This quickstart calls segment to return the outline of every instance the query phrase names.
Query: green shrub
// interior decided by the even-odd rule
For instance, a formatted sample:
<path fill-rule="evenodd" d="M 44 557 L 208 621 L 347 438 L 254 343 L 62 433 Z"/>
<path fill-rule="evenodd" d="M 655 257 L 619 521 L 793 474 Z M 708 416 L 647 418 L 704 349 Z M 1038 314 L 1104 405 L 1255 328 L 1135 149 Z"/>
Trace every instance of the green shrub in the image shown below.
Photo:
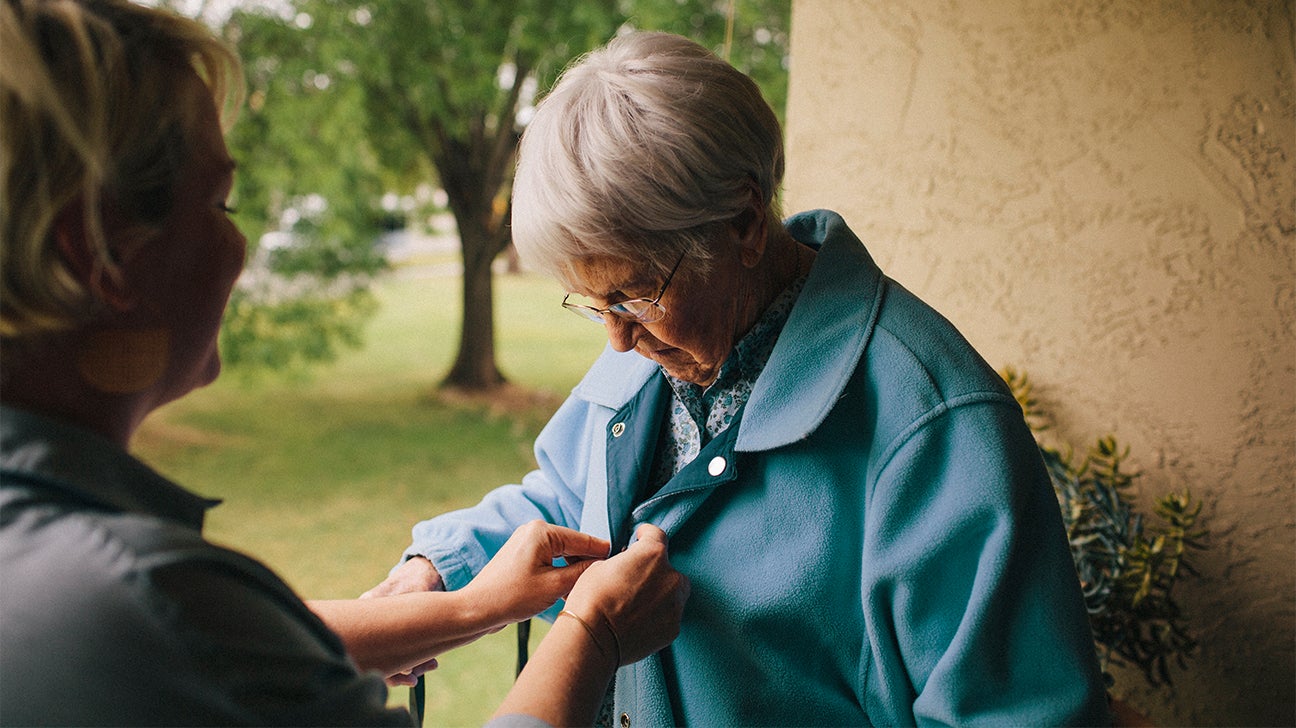
<path fill-rule="evenodd" d="M 1110 683 L 1109 664 L 1132 665 L 1140 669 L 1151 686 L 1171 683 L 1169 663 L 1185 667 L 1197 644 L 1172 591 L 1182 573 L 1196 574 L 1188 559 L 1189 550 L 1206 548 L 1207 530 L 1198 525 L 1203 504 L 1186 489 L 1156 498 L 1151 519 L 1136 509 L 1131 487 L 1140 474 L 1127 468 L 1128 451 L 1111 434 L 1101 437 L 1077 459 L 1068 446 L 1063 451 L 1040 443 L 1040 450 L 1057 496 L 1104 674 Z M 1001 372 L 1023 410 L 1028 425 L 1037 436 L 1049 427 L 1047 415 L 1034 397 L 1028 376 L 1010 367 Z"/>

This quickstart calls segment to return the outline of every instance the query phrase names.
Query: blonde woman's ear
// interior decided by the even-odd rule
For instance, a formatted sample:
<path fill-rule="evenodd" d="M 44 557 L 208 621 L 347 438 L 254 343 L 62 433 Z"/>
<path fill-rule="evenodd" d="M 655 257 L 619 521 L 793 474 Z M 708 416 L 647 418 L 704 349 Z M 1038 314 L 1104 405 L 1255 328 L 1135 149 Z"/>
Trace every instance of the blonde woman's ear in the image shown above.
<path fill-rule="evenodd" d="M 89 228 L 83 198 L 79 195 L 62 209 L 53 222 L 52 233 L 55 245 L 70 274 L 97 301 L 114 311 L 123 312 L 130 310 L 135 304 L 134 297 L 129 291 L 120 267 L 114 258 L 109 241 L 109 225 L 104 224 L 97 233 Z"/>

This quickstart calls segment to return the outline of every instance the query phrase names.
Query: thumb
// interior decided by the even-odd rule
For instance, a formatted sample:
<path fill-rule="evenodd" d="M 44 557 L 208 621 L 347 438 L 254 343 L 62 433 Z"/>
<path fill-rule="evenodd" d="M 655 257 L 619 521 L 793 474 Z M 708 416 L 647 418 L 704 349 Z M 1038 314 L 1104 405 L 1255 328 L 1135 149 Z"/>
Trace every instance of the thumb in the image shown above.
<path fill-rule="evenodd" d="M 669 543 L 666 533 L 656 525 L 648 523 L 642 523 L 636 528 L 635 535 L 637 541 L 655 542 L 665 546 Z"/>

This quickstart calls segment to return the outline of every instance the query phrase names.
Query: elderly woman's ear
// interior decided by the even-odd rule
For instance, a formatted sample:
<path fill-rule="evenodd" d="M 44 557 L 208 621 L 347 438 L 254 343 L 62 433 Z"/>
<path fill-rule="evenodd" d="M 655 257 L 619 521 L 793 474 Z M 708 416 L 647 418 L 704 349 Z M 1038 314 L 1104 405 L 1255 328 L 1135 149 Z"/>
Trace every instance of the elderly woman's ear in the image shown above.
<path fill-rule="evenodd" d="M 736 234 L 741 263 L 748 268 L 754 268 L 759 264 L 765 253 L 768 234 L 765 206 L 761 204 L 758 193 L 753 189 L 748 207 L 733 219 L 731 224 Z"/>

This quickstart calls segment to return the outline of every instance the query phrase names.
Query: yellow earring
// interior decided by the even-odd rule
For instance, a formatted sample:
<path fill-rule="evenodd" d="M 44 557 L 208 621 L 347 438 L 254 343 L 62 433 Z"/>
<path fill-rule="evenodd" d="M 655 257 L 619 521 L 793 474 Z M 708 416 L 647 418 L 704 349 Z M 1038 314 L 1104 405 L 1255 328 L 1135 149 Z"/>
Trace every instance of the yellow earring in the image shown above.
<path fill-rule="evenodd" d="M 118 329 L 96 332 L 89 337 L 81 351 L 77 362 L 79 374 L 93 387 L 109 394 L 135 394 L 146 390 L 157 383 L 165 373 L 170 353 L 170 333 L 162 327 L 137 330 Z"/>

